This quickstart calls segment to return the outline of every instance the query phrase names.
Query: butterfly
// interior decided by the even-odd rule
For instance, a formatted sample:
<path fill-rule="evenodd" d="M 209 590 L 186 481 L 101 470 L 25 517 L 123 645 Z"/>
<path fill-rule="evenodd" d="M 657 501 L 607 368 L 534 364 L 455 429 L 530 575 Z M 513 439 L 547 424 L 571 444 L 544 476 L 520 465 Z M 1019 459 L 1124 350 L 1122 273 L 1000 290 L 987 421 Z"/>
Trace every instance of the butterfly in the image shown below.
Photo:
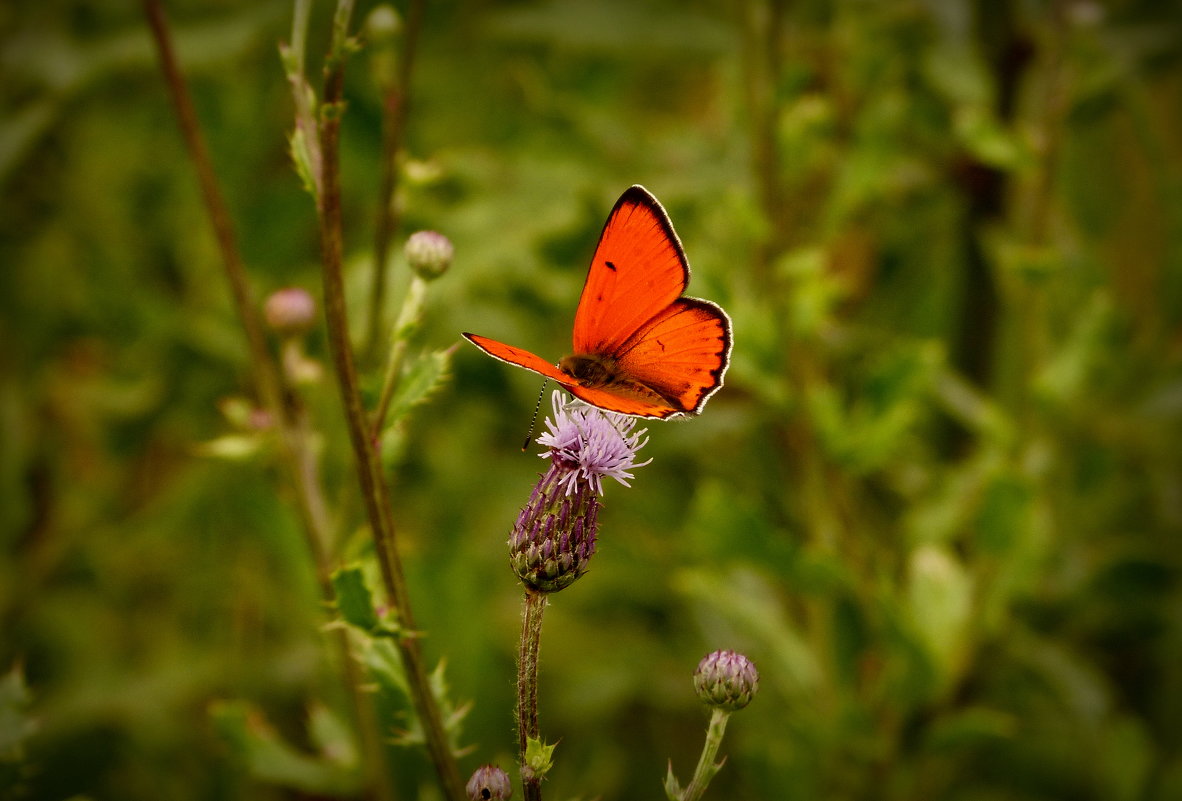
<path fill-rule="evenodd" d="M 660 419 L 697 415 L 723 383 L 732 347 L 731 320 L 723 309 L 714 302 L 682 296 L 691 274 L 684 250 L 662 205 L 644 188 L 636 184 L 625 191 L 611 210 L 594 253 L 576 311 L 573 329 L 573 353 L 553 364 L 528 351 L 468 332 L 462 335 L 490 356 L 554 380 L 582 401 L 605 410 L 631 416 Z"/>

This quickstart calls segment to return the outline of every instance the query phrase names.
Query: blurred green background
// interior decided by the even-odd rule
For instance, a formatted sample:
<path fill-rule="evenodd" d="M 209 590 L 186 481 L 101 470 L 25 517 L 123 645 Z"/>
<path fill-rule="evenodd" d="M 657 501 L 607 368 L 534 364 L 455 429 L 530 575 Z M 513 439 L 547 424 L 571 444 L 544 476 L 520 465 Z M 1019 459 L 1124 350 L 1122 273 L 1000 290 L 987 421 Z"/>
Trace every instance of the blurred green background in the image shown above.
<path fill-rule="evenodd" d="M 732 720 L 709 799 L 1182 799 L 1182 14 L 1176 1 L 811 0 L 429 2 L 418 43 L 397 204 L 402 218 L 389 271 L 395 305 L 407 280 L 400 242 L 420 227 L 444 232 L 457 248 L 452 270 L 434 284 L 412 353 L 449 347 L 472 330 L 557 358 L 566 352 L 576 296 L 604 216 L 626 186 L 642 182 L 666 205 L 695 270 L 689 293 L 719 301 L 734 319 L 735 349 L 726 384 L 696 421 L 654 424 L 632 489 L 610 486 L 591 573 L 552 601 L 542 642 L 541 732 L 559 745 L 548 797 L 659 798 L 667 759 L 687 781 L 706 725 L 690 676 L 701 655 L 720 647 L 745 651 L 762 671 L 761 695 Z M 284 477 L 264 439 L 224 412 L 250 393 L 249 363 L 219 259 L 138 4 L 49 0 L 0 7 L 0 438 L 0 796 L 42 799 L 208 799 L 318 797 L 328 794 L 289 775 L 260 776 L 260 760 L 216 725 L 211 709 L 238 709 L 310 760 L 349 714 L 312 565 Z M 463 726 L 464 768 L 514 762 L 513 679 L 521 588 L 507 567 L 505 539 L 542 463 L 519 452 L 539 382 L 464 345 L 454 352 L 449 379 L 385 442 L 398 526 L 427 660 L 445 660 L 453 698 L 474 704 Z M 167 6 L 186 73 L 257 296 L 294 284 L 320 294 L 316 213 L 287 156 L 293 104 L 276 48 L 291 32 L 289 3 L 175 0 Z M 354 328 L 363 332 L 381 159 L 381 104 L 370 47 L 349 60 L 342 148 L 346 243 Z M 363 519 L 335 388 L 329 373 L 300 389 L 318 433 L 339 560 L 366 556 Z M 438 798 L 419 752 L 391 749 L 401 798 Z M 333 8 L 314 7 L 308 73 L 316 86 Z M 304 343 L 311 359 L 327 357 L 322 325 Z M 363 381 L 372 400 L 381 369 L 367 362 Z"/>

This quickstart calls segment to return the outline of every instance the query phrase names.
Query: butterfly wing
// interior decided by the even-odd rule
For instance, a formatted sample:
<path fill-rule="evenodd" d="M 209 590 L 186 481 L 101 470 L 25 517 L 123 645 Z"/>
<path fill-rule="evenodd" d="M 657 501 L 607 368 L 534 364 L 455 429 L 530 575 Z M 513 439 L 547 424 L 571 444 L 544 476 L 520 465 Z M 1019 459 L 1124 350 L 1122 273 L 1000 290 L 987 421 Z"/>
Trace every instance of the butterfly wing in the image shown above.
<path fill-rule="evenodd" d="M 512 346 L 479 335 L 468 333 L 463 333 L 464 337 L 489 355 L 504 362 L 515 365 L 534 372 L 569 387 L 573 381 L 572 377 L 561 371 L 555 365 L 536 355 L 523 349 Z"/>
<path fill-rule="evenodd" d="M 619 388 L 605 387 L 596 388 L 571 385 L 566 388 L 572 395 L 589 404 L 604 410 L 632 416 L 657 419 L 665 419 L 682 414 L 681 410 L 671 404 L 656 392 L 619 394 Z"/>
<path fill-rule="evenodd" d="M 629 383 L 636 382 L 650 389 L 666 401 L 668 406 L 680 414 L 695 415 L 701 411 L 709 397 L 722 386 L 725 373 L 728 367 L 732 342 L 730 319 L 720 306 L 708 301 L 691 298 L 678 298 L 655 317 L 622 346 L 616 357 L 619 372 Z"/>
<path fill-rule="evenodd" d="M 486 353 L 501 361 L 532 371 L 561 384 L 576 397 L 602 409 L 628 415 L 652 418 L 666 418 L 677 414 L 681 411 L 669 403 L 657 392 L 640 387 L 624 394 L 622 388 L 601 387 L 597 388 L 579 386 L 575 379 L 531 352 L 475 334 L 463 333 L 464 337 Z"/>
<path fill-rule="evenodd" d="M 624 192 L 611 210 L 592 260 L 576 312 L 573 333 L 574 352 L 581 354 L 613 354 L 639 330 L 681 295 L 689 281 L 689 267 L 680 242 L 665 211 L 657 200 L 643 187 L 636 184 Z"/>

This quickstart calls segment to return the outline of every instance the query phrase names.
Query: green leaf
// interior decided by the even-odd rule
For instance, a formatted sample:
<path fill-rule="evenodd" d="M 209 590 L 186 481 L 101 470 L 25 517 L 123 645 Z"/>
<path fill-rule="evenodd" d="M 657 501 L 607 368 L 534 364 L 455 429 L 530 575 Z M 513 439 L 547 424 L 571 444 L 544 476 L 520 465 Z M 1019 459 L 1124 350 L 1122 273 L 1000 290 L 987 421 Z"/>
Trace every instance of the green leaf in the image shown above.
<path fill-rule="evenodd" d="M 27 709 L 33 699 L 25 680 L 21 667 L 14 667 L 0 679 L 0 762 L 16 761 L 23 758 L 24 743 L 36 728 L 34 721 L 27 715 Z"/>
<path fill-rule="evenodd" d="M 301 752 L 283 740 L 267 722 L 259 709 L 244 701 L 215 702 L 210 711 L 215 727 L 223 739 L 247 767 L 252 776 L 261 781 L 320 795 L 341 796 L 353 794 L 361 788 L 362 778 L 354 747 L 334 739 L 334 747 L 316 755 Z M 324 735 L 324 723 L 317 724 L 313 719 L 314 732 Z"/>
<path fill-rule="evenodd" d="M 545 776 L 553 766 L 552 754 L 557 744 L 547 745 L 541 739 L 527 738 L 527 746 L 523 771 L 529 771 L 533 777 L 540 778 Z"/>
<path fill-rule="evenodd" d="M 426 401 L 432 393 L 447 380 L 454 347 L 426 353 L 412 363 L 400 381 L 388 413 L 388 425 L 394 425 L 407 416 L 412 408 Z"/>
<path fill-rule="evenodd" d="M 673 771 L 672 761 L 668 765 L 666 777 L 664 781 L 664 788 L 668 801 L 680 801 L 682 796 L 682 789 Z"/>
<path fill-rule="evenodd" d="M 340 568 L 332 574 L 331 580 L 336 598 L 337 607 L 342 619 L 347 623 L 367 632 L 375 632 L 380 628 L 381 622 L 375 610 L 372 593 L 365 582 L 364 574 L 359 564 Z"/>
<path fill-rule="evenodd" d="M 198 454 L 208 457 L 230 461 L 244 461 L 252 457 L 258 452 L 261 441 L 257 434 L 227 434 L 199 444 L 195 449 Z"/>
<path fill-rule="evenodd" d="M 952 553 L 943 547 L 929 544 L 920 546 L 912 552 L 909 564 L 908 595 L 911 616 L 917 635 L 934 667 L 938 678 L 937 692 L 952 685 L 959 676 L 966 662 L 973 609 L 973 585 L 971 577 Z"/>

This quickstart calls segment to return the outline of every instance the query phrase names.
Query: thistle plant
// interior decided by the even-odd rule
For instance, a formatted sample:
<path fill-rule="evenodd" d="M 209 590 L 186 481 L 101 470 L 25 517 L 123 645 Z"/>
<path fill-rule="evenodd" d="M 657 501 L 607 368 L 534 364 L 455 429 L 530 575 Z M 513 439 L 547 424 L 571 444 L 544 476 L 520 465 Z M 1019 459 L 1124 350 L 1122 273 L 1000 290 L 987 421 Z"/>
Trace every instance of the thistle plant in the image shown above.
<path fill-rule="evenodd" d="M 543 744 L 539 736 L 537 691 L 538 659 L 543 611 L 549 595 L 570 586 L 587 571 L 588 562 L 595 552 L 604 479 L 610 478 L 627 487 L 633 477 L 632 470 L 650 462 L 636 462 L 637 451 L 647 443 L 646 430 L 635 431 L 636 419 L 608 413 L 575 401 L 566 401 L 561 391 L 552 393 L 552 415 L 545 420 L 545 429 L 536 441 L 546 449 L 540 456 L 550 461 L 515 522 L 509 541 L 511 567 L 524 584 L 523 623 L 518 662 L 518 697 L 517 718 L 523 794 L 528 801 L 540 799 L 540 783 L 551 766 L 552 745 Z"/>
<path fill-rule="evenodd" d="M 755 665 L 744 655 L 730 650 L 719 650 L 707 654 L 699 663 L 692 679 L 699 699 L 712 710 L 702 754 L 689 785 L 682 789 L 669 764 L 665 783 L 666 794 L 669 801 L 698 801 L 709 783 L 722 767 L 726 759 L 715 762 L 724 734 L 729 716 L 734 712 L 747 706 L 758 692 L 759 678 Z"/>
<path fill-rule="evenodd" d="M 304 766 L 287 782 L 327 797 L 363 793 L 380 801 L 393 800 L 394 790 L 385 752 L 390 741 L 422 745 L 433 764 L 443 798 L 508 799 L 513 791 L 506 772 L 484 764 L 464 786 L 458 772 L 456 734 L 466 708 L 451 705 L 441 670 L 427 671 L 403 572 L 388 480 L 376 447 L 379 437 L 401 421 L 409 407 L 440 382 L 450 353 L 442 350 L 411 361 L 407 345 L 418 331 L 429 286 L 447 272 L 454 254 L 451 243 L 439 233 L 424 230 L 408 238 L 404 254 L 412 276 L 395 323 L 388 331 L 384 376 L 376 408 L 365 408 L 357 369 L 370 365 L 355 355 L 345 300 L 342 203 L 339 162 L 345 62 L 359 44 L 348 33 L 353 2 L 338 0 L 321 90 L 317 91 L 303 74 L 310 2 L 296 0 L 291 45 L 281 48 L 296 117 L 290 140 L 292 158 L 314 202 L 321 240 L 323 313 L 331 370 L 340 396 L 359 489 L 372 541 L 374 566 L 340 565 L 342 539 L 322 485 L 315 409 L 300 396 L 322 384 L 321 368 L 304 354 L 304 336 L 320 322 L 312 295 L 296 287 L 277 290 L 260 306 L 254 298 L 174 54 L 159 0 L 144 3 L 203 190 L 251 357 L 260 413 L 269 422 L 259 430 L 274 431 L 277 455 L 291 481 L 325 606 L 335 612 L 331 631 L 354 714 L 356 747 L 337 747 L 337 723 L 328 709 L 316 712 L 314 740 L 321 753 L 313 760 L 296 754 L 277 735 L 252 724 L 252 710 L 242 704 L 216 704 L 213 716 L 227 739 L 238 743 L 240 754 L 280 754 L 287 764 Z M 555 394 L 539 442 L 547 465 L 513 525 L 508 541 L 510 565 L 525 589 L 518 664 L 517 711 L 520 768 L 524 799 L 537 801 L 555 749 L 540 738 L 538 719 L 538 661 L 543 610 L 550 596 L 585 576 L 597 546 L 605 478 L 629 487 L 639 451 L 649 440 L 634 418 L 605 412 Z M 714 761 L 728 714 L 750 701 L 758 682 L 752 667 L 736 655 L 702 662 L 699 691 L 716 707 L 699 771 L 679 801 L 696 799 L 719 767 Z M 409 702 L 403 727 L 379 716 L 371 691 L 376 686 L 382 694 L 402 693 Z M 388 202 L 391 184 L 385 181 L 374 276 L 381 275 L 388 239 L 396 227 Z M 410 51 L 403 51 L 394 90 L 399 129 L 404 112 Z M 369 309 L 371 331 L 381 328 L 384 284 L 376 279 Z M 411 0 L 407 37 L 417 28 L 424 4 Z M 389 168 L 395 164 L 397 135 L 384 155 Z M 267 775 L 268 766 L 255 764 L 256 772 Z M 374 573 L 381 587 L 369 586 Z"/>

